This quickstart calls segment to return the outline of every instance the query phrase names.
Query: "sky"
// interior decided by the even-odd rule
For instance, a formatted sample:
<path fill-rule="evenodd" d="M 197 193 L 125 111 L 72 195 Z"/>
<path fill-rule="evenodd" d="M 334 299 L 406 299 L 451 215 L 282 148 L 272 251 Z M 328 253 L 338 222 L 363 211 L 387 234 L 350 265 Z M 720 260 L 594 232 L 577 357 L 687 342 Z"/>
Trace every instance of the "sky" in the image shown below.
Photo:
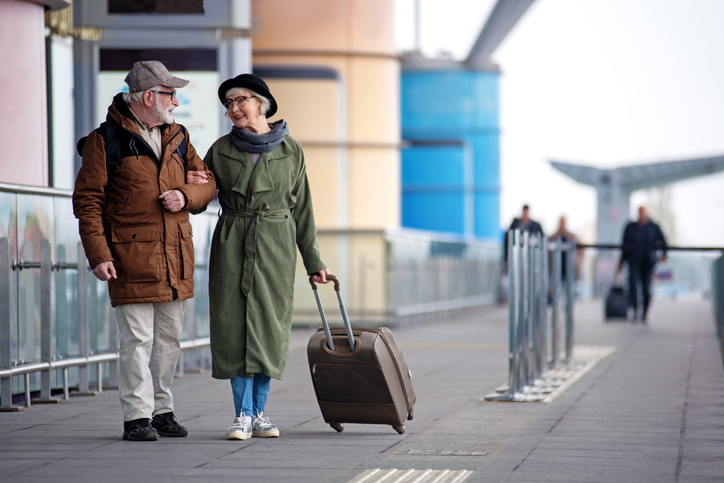
<path fill-rule="evenodd" d="M 525 203 L 530 204 L 532 217 L 541 222 L 546 233 L 555 232 L 559 216 L 567 215 L 569 228 L 592 241 L 596 209 L 596 192 L 551 168 L 550 159 L 605 168 L 724 155 L 724 29 L 720 26 L 724 15 L 724 0 L 536 0 L 491 57 L 500 66 L 501 152 L 501 228 L 505 228 Z M 661 222 L 670 232 L 670 243 L 685 246 L 724 246 L 724 172 L 672 184 L 667 189 L 634 192 L 631 199 L 632 219 L 639 204 L 650 204 L 653 218 L 659 214 L 653 201 L 665 194 L 670 201 L 671 216 Z M 466 56 L 495 1 L 491 0 L 421 0 L 421 48 L 429 57 L 444 52 L 459 60 Z M 397 45 L 402 50 L 414 48 L 412 0 L 397 0 Z"/>

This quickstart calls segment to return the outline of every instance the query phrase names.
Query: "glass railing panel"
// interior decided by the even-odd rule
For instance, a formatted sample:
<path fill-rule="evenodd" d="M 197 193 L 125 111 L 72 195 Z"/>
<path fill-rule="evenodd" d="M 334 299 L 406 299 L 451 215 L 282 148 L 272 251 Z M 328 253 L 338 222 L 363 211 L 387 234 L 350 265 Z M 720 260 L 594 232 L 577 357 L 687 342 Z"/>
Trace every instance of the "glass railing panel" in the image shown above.
<path fill-rule="evenodd" d="M 54 247 L 54 210 L 52 197 L 32 194 L 17 195 L 17 220 L 18 254 L 20 259 L 26 262 L 40 262 L 41 258 L 40 254 L 41 242 L 47 239 Z M 41 270 L 34 268 L 24 268 L 17 273 L 18 283 L 18 361 L 27 362 L 40 361 Z M 31 374 L 31 390 L 39 389 L 39 374 Z M 51 285 L 51 295 L 54 290 Z M 51 315 L 54 311 L 51 306 Z"/>
<path fill-rule="evenodd" d="M 194 273 L 195 288 L 194 305 L 194 311 L 195 321 L 193 334 L 185 334 L 187 339 L 209 337 L 209 304 L 208 281 L 208 261 L 212 237 L 218 218 L 217 207 L 211 206 L 207 211 L 199 215 L 192 215 L 190 219 L 194 233 L 193 237 L 196 267 Z"/>
<path fill-rule="evenodd" d="M 61 268 L 54 271 L 55 293 L 55 329 L 56 337 L 54 349 L 55 358 L 66 358 L 78 356 L 78 324 L 77 269 L 69 268 Z M 53 258 L 56 263 L 77 264 L 78 244 L 80 240 L 77 219 L 73 216 L 71 199 L 67 197 L 56 196 L 54 200 L 55 222 L 55 242 Z"/>

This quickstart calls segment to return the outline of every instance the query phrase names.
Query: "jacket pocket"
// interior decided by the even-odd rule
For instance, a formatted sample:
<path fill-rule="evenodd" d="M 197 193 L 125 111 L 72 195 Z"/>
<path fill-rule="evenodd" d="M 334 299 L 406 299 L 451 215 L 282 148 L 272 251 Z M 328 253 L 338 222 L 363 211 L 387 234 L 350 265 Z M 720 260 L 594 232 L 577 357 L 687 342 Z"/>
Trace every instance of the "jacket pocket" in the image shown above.
<path fill-rule="evenodd" d="M 192 278 L 194 273 L 195 257 L 193 243 L 193 230 L 190 222 L 179 223 L 181 251 L 181 278 L 185 280 Z"/>
<path fill-rule="evenodd" d="M 163 261 L 161 246 L 159 242 L 159 225 L 132 225 L 130 226 L 119 226 L 112 228 L 111 248 L 114 259 L 114 263 L 119 281 L 135 282 L 160 281 L 162 272 Z"/>

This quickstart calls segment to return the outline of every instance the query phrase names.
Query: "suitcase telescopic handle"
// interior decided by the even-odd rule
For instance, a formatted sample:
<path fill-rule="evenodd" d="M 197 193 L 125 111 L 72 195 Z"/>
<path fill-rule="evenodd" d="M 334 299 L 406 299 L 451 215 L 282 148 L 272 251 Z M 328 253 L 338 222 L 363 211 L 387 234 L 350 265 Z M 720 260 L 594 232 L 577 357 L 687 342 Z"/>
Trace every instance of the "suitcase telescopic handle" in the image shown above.
<path fill-rule="evenodd" d="M 348 337 L 350 344 L 350 349 L 354 352 L 355 346 L 355 341 L 351 326 L 341 294 L 340 287 L 340 283 L 337 277 L 331 274 L 327 274 L 326 277 L 327 280 L 333 281 L 336 294 L 338 300 L 343 321 Z M 322 321 L 324 330 L 328 345 L 331 350 L 336 350 L 333 341 L 329 327 L 320 298 L 318 293 L 317 286 L 313 279 L 313 276 L 309 276 L 309 281 L 313 289 L 316 301 Z"/>

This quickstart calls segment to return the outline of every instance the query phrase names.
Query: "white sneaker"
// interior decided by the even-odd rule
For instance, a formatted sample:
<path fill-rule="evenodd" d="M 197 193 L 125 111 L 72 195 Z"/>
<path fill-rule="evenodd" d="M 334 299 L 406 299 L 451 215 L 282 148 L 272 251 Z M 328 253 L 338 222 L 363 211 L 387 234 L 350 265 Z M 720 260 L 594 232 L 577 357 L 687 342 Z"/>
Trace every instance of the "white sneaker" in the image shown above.
<path fill-rule="evenodd" d="M 257 414 L 256 418 L 254 418 L 252 425 L 252 436 L 257 437 L 261 437 L 265 438 L 272 437 L 279 437 L 279 431 L 277 427 L 270 422 L 268 417 L 264 416 L 264 412 Z"/>
<path fill-rule="evenodd" d="M 252 431 L 251 418 L 245 417 L 243 413 L 240 417 L 236 417 L 232 426 L 228 428 L 226 435 L 227 440 L 244 440 L 249 439 L 252 435 Z"/>

